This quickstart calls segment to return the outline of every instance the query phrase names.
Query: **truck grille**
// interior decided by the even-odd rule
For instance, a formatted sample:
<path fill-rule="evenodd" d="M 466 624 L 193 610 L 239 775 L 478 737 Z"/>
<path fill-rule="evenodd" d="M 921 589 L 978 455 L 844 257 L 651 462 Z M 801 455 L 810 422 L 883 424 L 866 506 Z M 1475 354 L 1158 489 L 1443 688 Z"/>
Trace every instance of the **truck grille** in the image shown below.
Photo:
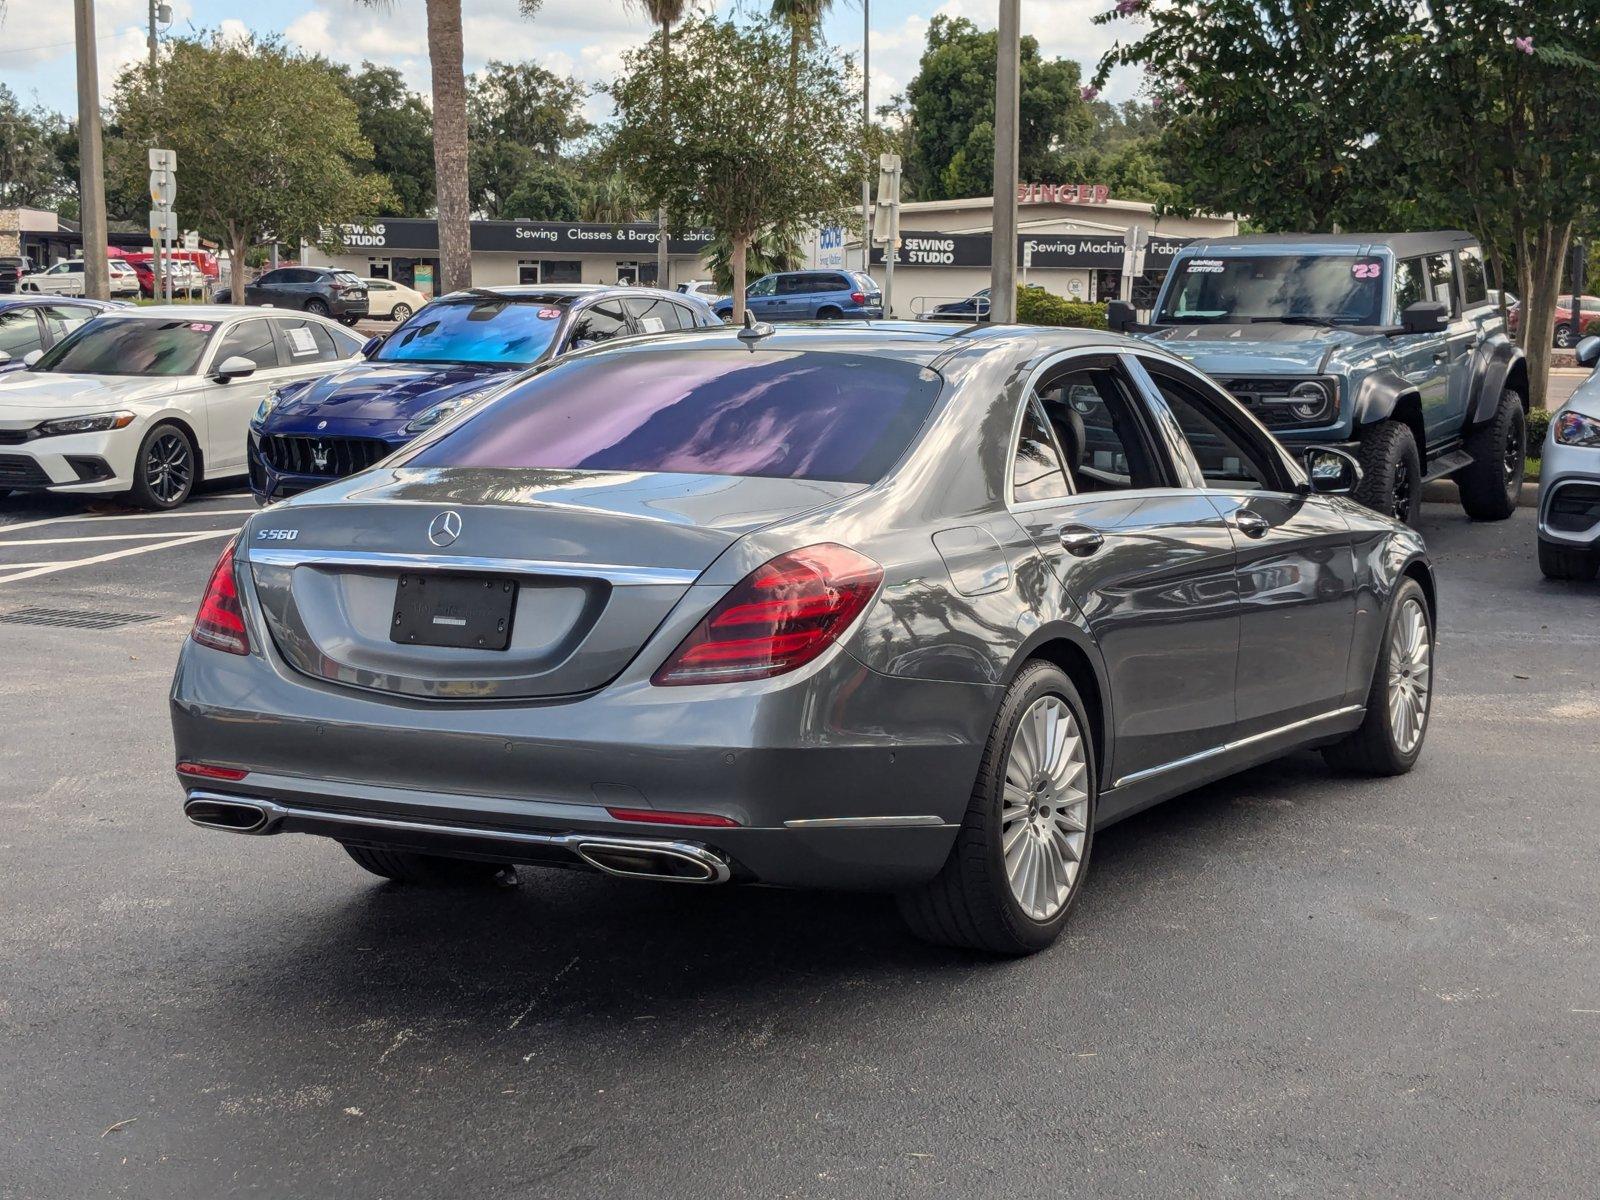
<path fill-rule="evenodd" d="M 391 447 L 383 440 L 359 438 L 332 438 L 308 436 L 265 435 L 260 438 L 260 450 L 263 460 L 277 472 L 333 478 L 342 477 L 365 469 L 391 453 Z"/>

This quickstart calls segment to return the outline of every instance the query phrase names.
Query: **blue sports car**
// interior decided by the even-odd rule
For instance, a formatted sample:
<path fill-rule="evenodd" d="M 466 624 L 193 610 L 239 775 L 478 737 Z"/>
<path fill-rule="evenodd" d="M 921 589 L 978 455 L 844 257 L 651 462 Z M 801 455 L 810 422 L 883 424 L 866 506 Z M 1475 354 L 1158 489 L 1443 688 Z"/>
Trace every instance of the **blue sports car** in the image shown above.
<path fill-rule="evenodd" d="M 473 288 L 433 301 L 385 338 L 372 340 L 365 360 L 315 380 L 294 383 L 265 398 L 251 423 L 248 452 L 250 486 L 259 504 L 267 504 L 367 468 L 458 411 L 477 402 L 520 371 L 560 354 L 620 337 L 719 325 L 708 305 L 694 297 L 650 288 L 584 285 Z"/>

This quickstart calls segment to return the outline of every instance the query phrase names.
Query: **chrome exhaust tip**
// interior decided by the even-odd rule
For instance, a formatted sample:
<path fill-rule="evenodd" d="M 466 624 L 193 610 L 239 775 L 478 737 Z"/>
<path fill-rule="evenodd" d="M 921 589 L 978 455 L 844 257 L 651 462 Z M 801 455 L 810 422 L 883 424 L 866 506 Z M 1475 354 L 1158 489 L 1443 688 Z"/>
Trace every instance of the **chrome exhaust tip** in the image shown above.
<path fill-rule="evenodd" d="M 623 839 L 614 840 L 583 838 L 572 841 L 571 849 L 587 864 L 607 874 L 624 878 L 702 884 L 725 883 L 731 876 L 727 861 L 710 849 L 685 843 L 649 843 L 641 840 Z"/>
<path fill-rule="evenodd" d="M 269 812 L 265 807 L 245 801 L 227 800 L 211 797 L 197 797 L 186 801 L 183 812 L 192 823 L 205 828 L 245 834 L 256 834 L 265 832 L 269 822 Z"/>

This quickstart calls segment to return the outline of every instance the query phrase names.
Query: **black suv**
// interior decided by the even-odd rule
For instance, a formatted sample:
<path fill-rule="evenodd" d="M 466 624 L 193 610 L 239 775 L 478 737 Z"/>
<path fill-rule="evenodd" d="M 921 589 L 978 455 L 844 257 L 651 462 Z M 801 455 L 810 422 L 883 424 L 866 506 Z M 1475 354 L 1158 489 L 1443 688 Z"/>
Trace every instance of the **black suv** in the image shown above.
<path fill-rule="evenodd" d="M 368 315 L 369 301 L 365 284 L 349 270 L 303 267 L 285 267 L 263 273 L 256 281 L 246 284 L 245 303 L 303 310 L 314 314 L 333 317 L 350 326 Z M 216 303 L 231 303 L 231 291 L 225 287 L 216 294 Z"/>
<path fill-rule="evenodd" d="M 29 258 L 14 256 L 0 256 L 0 293 L 13 293 L 17 291 L 20 278 L 24 275 L 32 273 L 36 270 Z"/>

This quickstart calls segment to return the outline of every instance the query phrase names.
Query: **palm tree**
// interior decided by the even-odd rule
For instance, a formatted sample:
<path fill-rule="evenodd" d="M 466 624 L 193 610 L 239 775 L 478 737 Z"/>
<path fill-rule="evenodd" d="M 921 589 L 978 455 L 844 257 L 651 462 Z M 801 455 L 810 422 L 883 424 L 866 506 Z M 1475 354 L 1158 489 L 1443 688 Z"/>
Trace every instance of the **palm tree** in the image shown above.
<path fill-rule="evenodd" d="M 803 48 L 812 44 L 818 35 L 822 21 L 831 9 L 833 0 L 771 0 L 770 14 L 772 18 L 787 27 L 790 36 L 789 63 L 791 104 L 797 88 L 800 55 Z"/>
<path fill-rule="evenodd" d="M 440 261 L 440 291 L 447 292 L 471 288 L 470 199 L 468 180 L 468 133 L 461 0 L 425 0 L 428 44 L 432 81 L 433 134 Z M 542 4 L 542 0 L 518 0 L 523 16 L 532 17 Z M 389 8 L 395 0 L 356 0 L 372 8 Z"/>
<path fill-rule="evenodd" d="M 672 25 L 682 20 L 689 0 L 627 0 L 629 6 L 641 11 L 661 29 L 661 89 L 660 118 L 662 126 L 662 136 L 670 136 L 667 127 L 668 99 L 668 79 L 670 67 L 670 31 Z M 669 253 L 666 208 L 660 207 L 657 213 L 657 287 L 669 287 Z"/>

